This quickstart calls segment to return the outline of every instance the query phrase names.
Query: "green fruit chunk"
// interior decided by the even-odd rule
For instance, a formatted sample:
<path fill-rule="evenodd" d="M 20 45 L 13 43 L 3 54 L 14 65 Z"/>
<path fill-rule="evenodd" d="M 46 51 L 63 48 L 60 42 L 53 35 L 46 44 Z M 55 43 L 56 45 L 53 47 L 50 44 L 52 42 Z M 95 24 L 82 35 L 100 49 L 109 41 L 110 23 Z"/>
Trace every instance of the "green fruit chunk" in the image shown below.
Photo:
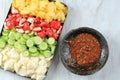
<path fill-rule="evenodd" d="M 25 45 L 20 45 L 19 48 L 21 52 L 23 52 L 27 50 L 27 49 Z"/>
<path fill-rule="evenodd" d="M 30 52 L 29 51 L 25 51 L 23 54 L 24 57 L 26 57 L 30 56 Z"/>
<path fill-rule="evenodd" d="M 46 58 L 51 57 L 52 54 L 51 53 L 49 50 L 47 50 L 43 52 L 43 54 Z"/>
<path fill-rule="evenodd" d="M 33 46 L 29 48 L 29 50 L 32 54 L 33 53 L 37 52 L 37 48 L 34 46 Z"/>
<path fill-rule="evenodd" d="M 51 54 L 54 54 L 56 46 L 51 46 Z"/>
<path fill-rule="evenodd" d="M 4 28 L 3 31 L 3 32 L 8 33 L 11 31 Z"/>
<path fill-rule="evenodd" d="M 21 33 L 17 33 L 15 34 L 15 38 L 16 40 L 21 39 L 19 38 L 23 35 Z"/>
<path fill-rule="evenodd" d="M 1 39 L 0 40 L 0 48 L 4 48 L 6 45 L 5 41 Z"/>
<path fill-rule="evenodd" d="M 20 42 L 15 42 L 14 47 L 20 52 L 25 52 L 27 48 L 26 47 L 26 46 L 19 43 Z"/>
<path fill-rule="evenodd" d="M 15 42 L 16 41 L 12 39 L 8 39 L 8 44 L 13 46 Z"/>
<path fill-rule="evenodd" d="M 21 44 L 26 44 L 26 39 L 25 39 L 22 37 L 17 41 Z"/>
<path fill-rule="evenodd" d="M 3 37 L 4 36 L 8 36 L 10 34 L 6 32 L 2 32 Z"/>
<path fill-rule="evenodd" d="M 43 42 L 38 46 L 40 50 L 46 50 L 48 47 L 47 43 Z"/>
<path fill-rule="evenodd" d="M 38 57 L 40 54 L 38 51 L 34 53 L 29 54 L 33 57 Z"/>
<path fill-rule="evenodd" d="M 2 36 L 1 39 L 3 39 L 6 43 L 8 40 L 8 36 Z"/>
<path fill-rule="evenodd" d="M 25 39 L 29 39 L 30 38 L 29 35 L 25 34 L 23 34 L 23 38 Z"/>
<path fill-rule="evenodd" d="M 33 38 L 34 43 L 38 45 L 42 43 L 43 40 L 39 37 L 37 36 Z"/>
<path fill-rule="evenodd" d="M 29 47 L 31 47 L 35 44 L 34 43 L 32 39 L 28 39 L 26 43 L 26 45 Z"/>
<path fill-rule="evenodd" d="M 52 45 L 55 44 L 55 39 L 51 37 L 51 38 L 48 39 L 48 44 Z"/>
<path fill-rule="evenodd" d="M 11 31 L 8 36 L 10 39 L 15 40 L 15 35 L 16 33 Z"/>

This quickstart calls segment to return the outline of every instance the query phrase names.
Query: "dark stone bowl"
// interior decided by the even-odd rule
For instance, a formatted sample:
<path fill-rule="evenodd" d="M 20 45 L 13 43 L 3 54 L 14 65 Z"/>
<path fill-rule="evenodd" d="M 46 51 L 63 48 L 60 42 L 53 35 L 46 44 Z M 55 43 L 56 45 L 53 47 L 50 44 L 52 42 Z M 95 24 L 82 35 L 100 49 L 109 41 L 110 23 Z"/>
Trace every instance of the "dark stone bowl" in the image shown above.
<path fill-rule="evenodd" d="M 61 60 L 63 64 L 70 72 L 80 75 L 89 75 L 94 73 L 98 71 L 105 65 L 108 58 L 109 52 L 108 45 L 106 40 L 101 33 L 94 29 L 86 27 L 82 27 L 77 29 L 72 30 L 66 34 L 62 40 L 61 44 L 60 45 L 60 52 Z M 95 63 L 91 65 L 87 66 L 81 66 L 76 63 L 72 60 L 71 55 L 69 49 L 69 44 L 65 41 L 69 41 L 71 40 L 79 34 L 80 34 L 82 33 L 86 33 L 91 34 L 98 40 L 100 44 L 102 49 L 100 59 Z"/>

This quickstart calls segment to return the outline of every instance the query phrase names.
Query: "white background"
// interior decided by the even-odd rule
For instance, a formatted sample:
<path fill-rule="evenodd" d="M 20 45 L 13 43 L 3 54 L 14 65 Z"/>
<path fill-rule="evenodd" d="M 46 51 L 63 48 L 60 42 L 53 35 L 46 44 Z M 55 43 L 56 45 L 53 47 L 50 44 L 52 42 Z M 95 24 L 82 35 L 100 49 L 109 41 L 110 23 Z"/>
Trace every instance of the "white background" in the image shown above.
<path fill-rule="evenodd" d="M 92 75 L 86 76 L 81 76 L 73 74 L 66 70 L 62 64 L 59 58 L 59 49 L 57 49 L 56 54 L 54 61 L 51 66 L 46 79 L 44 80 L 117 80 L 115 79 L 120 80 L 120 0 L 63 0 L 63 2 L 67 4 L 69 8 L 68 16 L 67 17 L 64 26 L 63 31 L 61 35 L 60 39 L 70 30 L 76 28 L 85 26 L 86 27 L 91 27 L 97 30 L 103 34 L 107 40 L 109 47 L 109 57 L 107 62 L 105 66 L 98 72 Z M 11 0 L 0 0 L 0 27 L 1 29 L 6 16 L 11 3 Z M 13 73 L 4 71 L 5 70 L 0 69 L 0 80 L 29 80 L 29 79 L 21 77 Z"/>

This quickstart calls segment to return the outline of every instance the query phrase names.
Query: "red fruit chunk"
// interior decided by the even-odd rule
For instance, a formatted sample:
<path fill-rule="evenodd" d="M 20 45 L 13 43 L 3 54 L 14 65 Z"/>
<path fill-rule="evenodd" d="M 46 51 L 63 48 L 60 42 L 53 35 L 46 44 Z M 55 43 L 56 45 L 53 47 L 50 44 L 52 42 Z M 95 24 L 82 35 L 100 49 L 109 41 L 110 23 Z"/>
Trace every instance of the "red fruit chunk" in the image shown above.
<path fill-rule="evenodd" d="M 49 27 L 50 26 L 49 22 L 47 22 L 43 21 L 45 22 L 41 22 L 41 26 L 44 27 Z"/>
<path fill-rule="evenodd" d="M 41 24 L 43 22 L 45 21 L 42 19 L 39 20 Z"/>
<path fill-rule="evenodd" d="M 61 25 L 59 21 L 54 20 L 52 21 L 50 26 L 52 26 L 50 27 L 58 30 L 59 29 Z"/>
<path fill-rule="evenodd" d="M 17 15 L 16 13 L 16 17 L 22 17 L 22 15 L 18 13 Z"/>
<path fill-rule="evenodd" d="M 56 33 L 57 33 L 58 36 L 60 34 L 62 30 L 62 26 L 61 25 L 59 29 L 58 29 Z"/>
<path fill-rule="evenodd" d="M 42 38 L 46 38 L 44 37 L 46 36 L 44 31 L 40 31 L 42 32 L 38 32 L 38 36 Z"/>
<path fill-rule="evenodd" d="M 16 14 L 16 19 L 17 17 L 16 21 L 18 22 L 22 19 L 22 15 L 20 14 Z"/>
<path fill-rule="evenodd" d="M 12 18 L 8 18 L 4 21 L 9 22 L 13 19 Z"/>
<path fill-rule="evenodd" d="M 27 31 L 25 30 L 30 30 L 30 23 L 28 22 L 26 22 L 22 25 L 24 26 L 23 29 L 23 30 Z"/>
<path fill-rule="evenodd" d="M 52 37 L 54 33 L 52 29 L 47 29 L 46 31 L 46 35 L 49 35 L 47 36 Z"/>
<path fill-rule="evenodd" d="M 20 22 L 20 21 L 22 18 L 22 16 L 18 16 L 20 17 L 17 17 L 16 21 L 19 22 Z"/>
<path fill-rule="evenodd" d="M 35 18 L 35 22 L 40 22 L 41 18 L 40 20 L 40 17 L 36 17 L 38 18 Z"/>
<path fill-rule="evenodd" d="M 10 18 L 6 19 L 6 25 L 8 30 L 11 30 L 16 24 L 17 26 L 16 18 Z"/>
<path fill-rule="evenodd" d="M 10 22 L 6 22 L 7 29 L 10 30 L 13 28 L 13 27 Z"/>
<path fill-rule="evenodd" d="M 40 26 L 40 24 L 38 23 L 34 23 L 32 24 L 36 27 Z"/>
<path fill-rule="evenodd" d="M 58 39 L 58 35 L 57 34 L 53 34 L 53 37 L 56 41 Z"/>
<path fill-rule="evenodd" d="M 11 13 L 10 15 L 9 13 L 8 18 L 12 18 L 13 17 Z"/>
<path fill-rule="evenodd" d="M 42 30 L 45 31 L 50 28 L 42 27 Z"/>

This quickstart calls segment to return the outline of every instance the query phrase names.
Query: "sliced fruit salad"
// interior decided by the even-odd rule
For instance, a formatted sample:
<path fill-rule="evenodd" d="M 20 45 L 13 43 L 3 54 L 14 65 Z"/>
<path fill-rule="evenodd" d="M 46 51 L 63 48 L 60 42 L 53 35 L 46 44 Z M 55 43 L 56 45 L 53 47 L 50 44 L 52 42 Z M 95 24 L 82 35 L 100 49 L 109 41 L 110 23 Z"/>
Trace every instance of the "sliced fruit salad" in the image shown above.
<path fill-rule="evenodd" d="M 57 41 L 63 27 L 62 26 L 63 23 L 67 12 L 67 7 L 66 7 L 58 1 L 56 2 L 50 2 L 47 0 L 38 0 L 39 4 L 38 4 L 36 5 L 32 3 L 36 3 L 37 0 L 13 0 L 12 6 L 8 15 L 4 23 L 4 25 L 3 29 L 1 33 L 0 40 L 0 65 L 4 70 L 8 70 L 16 73 L 22 76 L 29 77 L 32 79 L 39 80 L 43 80 L 48 69 L 50 65 L 52 57 L 53 57 L 54 53 L 57 43 Z M 49 10 L 52 10 L 52 13 L 56 15 L 56 19 L 51 13 L 50 15 Z M 46 17 L 41 14 L 38 13 L 44 12 L 43 13 L 44 15 L 46 14 L 47 15 Z M 45 7 L 45 9 L 42 9 L 40 8 L 44 6 Z M 58 17 L 58 14 L 59 12 L 56 11 L 60 11 L 61 15 L 60 13 Z M 49 15 L 45 13 L 47 12 L 50 16 L 51 17 L 47 17 Z M 39 8 L 34 7 L 36 6 L 39 6 Z M 27 10 L 25 13 L 24 9 Z M 44 4 L 40 5 L 42 2 Z M 44 5 L 48 6 L 46 7 Z M 32 7 L 32 11 L 31 9 Z"/>

